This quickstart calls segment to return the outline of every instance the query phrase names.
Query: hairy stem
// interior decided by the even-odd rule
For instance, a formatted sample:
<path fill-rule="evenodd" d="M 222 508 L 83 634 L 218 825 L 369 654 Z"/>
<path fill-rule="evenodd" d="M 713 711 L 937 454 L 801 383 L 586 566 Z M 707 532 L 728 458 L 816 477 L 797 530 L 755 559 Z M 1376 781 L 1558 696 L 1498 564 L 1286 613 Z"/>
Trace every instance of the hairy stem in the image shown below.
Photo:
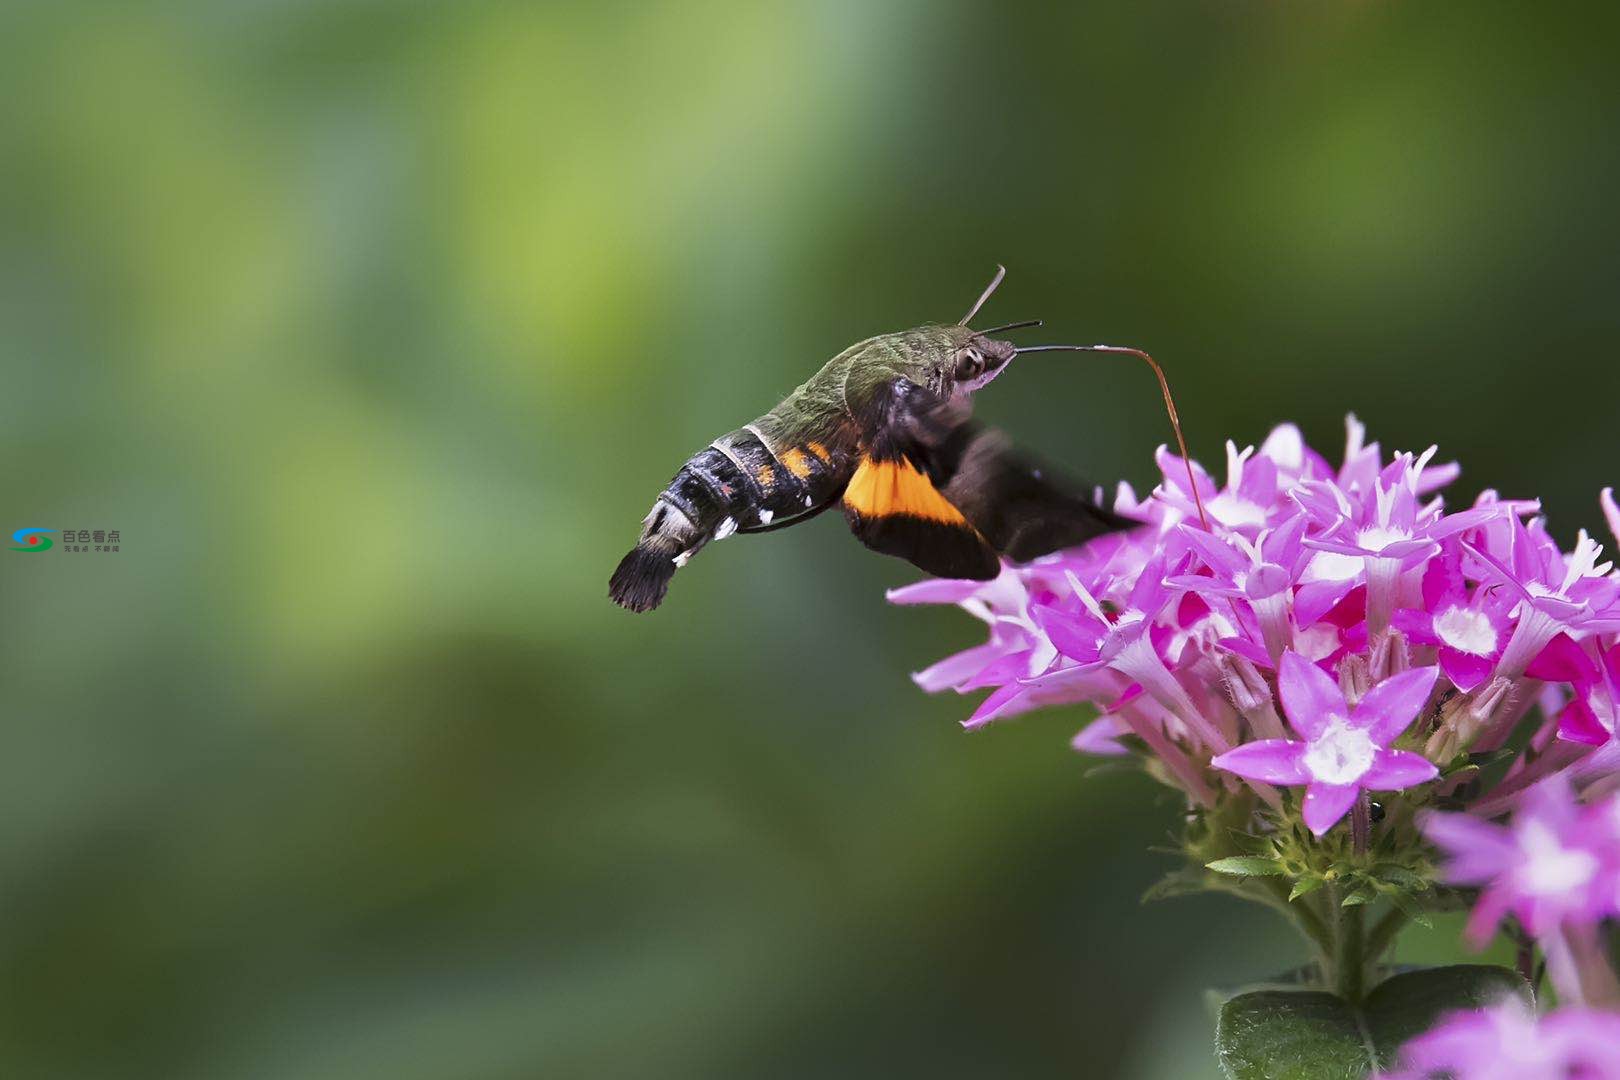
<path fill-rule="evenodd" d="M 1346 1002 L 1357 1003 L 1363 998 L 1365 989 L 1364 977 L 1367 964 L 1363 905 L 1358 904 L 1347 907 L 1338 904 L 1339 897 L 1333 896 L 1338 911 L 1335 926 L 1331 976 L 1333 991 Z"/>
<path fill-rule="evenodd" d="M 1270 894 L 1270 904 L 1279 910 L 1316 949 L 1324 961 L 1331 957 L 1333 949 L 1333 936 L 1328 926 L 1309 904 L 1289 900 L 1290 885 L 1284 879 L 1268 877 L 1251 879 Z"/>
<path fill-rule="evenodd" d="M 1396 936 L 1408 921 L 1407 915 L 1398 908 L 1392 907 L 1371 926 L 1366 935 L 1365 948 L 1365 956 L 1368 967 L 1377 964 L 1393 944 Z"/>

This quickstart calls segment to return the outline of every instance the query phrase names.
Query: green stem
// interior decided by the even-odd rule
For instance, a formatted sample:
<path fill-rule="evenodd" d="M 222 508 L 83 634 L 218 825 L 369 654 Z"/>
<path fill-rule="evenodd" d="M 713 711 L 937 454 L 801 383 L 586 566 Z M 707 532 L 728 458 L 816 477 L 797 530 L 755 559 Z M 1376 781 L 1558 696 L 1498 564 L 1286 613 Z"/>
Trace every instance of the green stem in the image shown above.
<path fill-rule="evenodd" d="M 1397 934 L 1406 924 L 1409 918 L 1398 908 L 1392 907 L 1374 923 L 1367 935 L 1365 955 L 1369 965 L 1377 964 L 1392 945 Z"/>
<path fill-rule="evenodd" d="M 1331 956 L 1333 948 L 1333 936 L 1328 927 L 1314 910 L 1308 904 L 1289 900 L 1290 885 L 1283 879 L 1268 877 L 1253 880 L 1270 894 L 1270 903 L 1294 924 L 1297 929 L 1316 947 L 1324 960 Z"/>
<path fill-rule="evenodd" d="M 1366 960 L 1363 904 L 1347 907 L 1339 906 L 1334 944 L 1332 980 L 1335 993 L 1347 1002 L 1358 1003 L 1363 997 Z"/>

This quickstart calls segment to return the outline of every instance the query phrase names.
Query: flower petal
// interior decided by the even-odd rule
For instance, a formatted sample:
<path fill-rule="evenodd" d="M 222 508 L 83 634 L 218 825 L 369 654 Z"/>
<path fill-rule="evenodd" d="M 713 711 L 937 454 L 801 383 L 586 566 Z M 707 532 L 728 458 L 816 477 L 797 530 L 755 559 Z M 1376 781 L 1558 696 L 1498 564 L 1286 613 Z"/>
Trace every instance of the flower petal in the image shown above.
<path fill-rule="evenodd" d="M 1446 516 L 1428 528 L 1427 533 L 1433 539 L 1441 539 L 1480 525 L 1486 524 L 1503 516 L 1508 510 L 1500 503 L 1475 508 Z"/>
<path fill-rule="evenodd" d="M 1184 525 L 1178 526 L 1178 531 L 1206 564 L 1228 578 L 1246 569 L 1250 562 L 1230 546 L 1209 533 Z"/>
<path fill-rule="evenodd" d="M 1449 647 L 1440 647 L 1438 655 L 1440 667 L 1446 676 L 1460 691 L 1471 692 L 1483 684 L 1494 668 L 1496 662 L 1493 658 L 1466 653 Z"/>
<path fill-rule="evenodd" d="M 1429 811 L 1420 815 L 1418 823 L 1423 835 L 1448 856 L 1443 872 L 1445 881 L 1454 884 L 1471 885 L 1482 884 L 1498 876 L 1515 863 L 1518 849 L 1508 829 L 1482 820 L 1469 814 Z"/>
<path fill-rule="evenodd" d="M 1264 600 L 1284 591 L 1292 585 L 1291 575 L 1283 567 L 1273 564 L 1263 564 L 1249 575 L 1245 584 L 1245 592 L 1250 600 Z"/>
<path fill-rule="evenodd" d="M 1589 685 L 1597 681 L 1598 675 L 1596 664 L 1580 646 L 1566 633 L 1558 633 L 1528 665 L 1525 672 L 1528 677 L 1549 681 L 1569 682 L 1579 686 Z"/>
<path fill-rule="evenodd" d="M 884 594 L 889 602 L 898 605 L 921 604 L 955 604 L 974 597 L 984 591 L 989 583 L 977 580 L 967 580 L 930 578 L 908 585 L 889 590 Z"/>
<path fill-rule="evenodd" d="M 1373 764 L 1358 782 L 1366 788 L 1383 791 L 1396 791 L 1433 780 L 1438 774 L 1438 769 L 1433 763 L 1419 754 L 1407 751 L 1380 749 L 1375 754 Z"/>
<path fill-rule="evenodd" d="M 1584 699 L 1576 698 L 1558 716 L 1558 738 L 1590 745 L 1601 745 L 1611 739 L 1611 734 L 1602 724 Z"/>
<path fill-rule="evenodd" d="M 1355 578 L 1341 580 L 1321 581 L 1302 584 L 1296 594 L 1294 604 L 1295 619 L 1299 626 L 1305 627 L 1315 623 L 1342 601 L 1358 585 Z"/>
<path fill-rule="evenodd" d="M 1099 658 L 1101 645 L 1109 630 L 1106 625 L 1088 615 L 1060 611 L 1049 607 L 1036 607 L 1032 613 L 1033 620 L 1060 654 L 1083 663 L 1094 661 Z"/>
<path fill-rule="evenodd" d="M 1018 715 L 1039 705 L 1027 688 L 1017 683 L 1009 683 L 992 692 L 978 707 L 968 720 L 960 722 L 965 730 L 975 730 L 995 720 Z"/>
<path fill-rule="evenodd" d="M 1321 836 L 1348 813 L 1358 794 L 1360 788 L 1355 784 L 1334 784 L 1312 783 L 1307 790 L 1303 806 L 1303 820 L 1314 835 Z"/>
<path fill-rule="evenodd" d="M 1216 643 L 1220 648 L 1242 657 L 1263 668 L 1270 669 L 1272 663 L 1269 655 L 1262 646 L 1246 638 L 1238 637 L 1220 638 Z"/>
<path fill-rule="evenodd" d="M 1439 674 L 1438 666 L 1407 670 L 1386 680 L 1371 689 L 1358 704 L 1353 715 L 1354 720 L 1367 728 L 1378 746 L 1387 746 L 1408 727 L 1428 700 Z"/>
<path fill-rule="evenodd" d="M 1246 743 L 1211 760 L 1213 766 L 1246 778 L 1274 784 L 1295 785 L 1305 783 L 1309 778 L 1302 763 L 1307 744 L 1287 740 L 1273 739 Z"/>
<path fill-rule="evenodd" d="M 1116 740 L 1130 732 L 1116 716 L 1105 714 L 1095 719 L 1072 738 L 1070 746 L 1077 751 L 1102 756 L 1127 756 L 1129 751 Z"/>
<path fill-rule="evenodd" d="M 1344 717 L 1349 713 L 1345 700 L 1337 684 L 1321 669 L 1303 656 L 1290 650 L 1283 654 L 1279 674 L 1279 694 L 1291 724 L 1305 739 L 1314 739 L 1324 731 L 1333 716 Z"/>

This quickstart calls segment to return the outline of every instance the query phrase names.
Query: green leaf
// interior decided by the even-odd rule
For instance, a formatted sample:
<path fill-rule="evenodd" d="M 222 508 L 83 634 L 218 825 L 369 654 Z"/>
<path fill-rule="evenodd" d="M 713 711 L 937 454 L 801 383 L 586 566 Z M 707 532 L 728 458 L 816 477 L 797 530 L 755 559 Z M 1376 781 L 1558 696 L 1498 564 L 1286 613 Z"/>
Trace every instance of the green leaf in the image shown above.
<path fill-rule="evenodd" d="M 1167 873 L 1145 891 L 1140 900 L 1144 903 L 1195 893 L 1208 888 L 1203 871 L 1190 867 L 1185 867 Z"/>
<path fill-rule="evenodd" d="M 1523 980 L 1510 969 L 1481 965 L 1458 965 L 1405 972 L 1385 980 L 1357 1007 L 1323 991 L 1259 991 L 1232 998 L 1222 1007 L 1217 1028 L 1217 1051 L 1222 1068 L 1231 1080 L 1360 1080 L 1374 1070 L 1392 1067 L 1403 1044 L 1429 1028 L 1441 1013 L 1451 1009 L 1477 1007 L 1513 994 L 1529 1001 L 1529 990 Z"/>
<path fill-rule="evenodd" d="M 1288 898 L 1291 902 L 1322 888 L 1326 883 L 1324 879 L 1317 877 L 1297 880 L 1291 890 Z"/>
<path fill-rule="evenodd" d="M 1377 890 L 1370 886 L 1363 885 L 1358 887 L 1344 897 L 1341 903 L 1341 907 L 1348 907 L 1370 903 L 1377 898 Z"/>
<path fill-rule="evenodd" d="M 1261 876 L 1280 875 L 1285 872 L 1282 865 L 1277 859 L 1253 856 L 1234 856 L 1215 860 L 1206 864 L 1207 869 L 1220 873 L 1237 876 Z"/>
<path fill-rule="evenodd" d="M 1389 898 L 1394 905 L 1407 919 L 1424 928 L 1433 928 L 1433 921 L 1411 895 L 1397 890 L 1388 894 Z"/>
<path fill-rule="evenodd" d="M 1420 892 L 1428 887 L 1428 881 L 1408 868 L 1397 863 L 1380 863 L 1373 867 L 1372 876 L 1413 893 Z"/>

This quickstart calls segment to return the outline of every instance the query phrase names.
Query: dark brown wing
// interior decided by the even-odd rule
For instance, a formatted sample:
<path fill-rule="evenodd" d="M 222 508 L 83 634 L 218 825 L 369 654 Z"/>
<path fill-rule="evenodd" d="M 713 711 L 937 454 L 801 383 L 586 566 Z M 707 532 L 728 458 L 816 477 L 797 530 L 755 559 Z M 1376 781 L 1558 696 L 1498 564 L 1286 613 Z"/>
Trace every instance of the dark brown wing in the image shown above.
<path fill-rule="evenodd" d="M 845 507 L 857 536 L 873 548 L 903 557 L 929 572 L 952 577 L 989 578 L 999 570 L 995 552 L 1022 562 L 1136 524 L 1097 506 L 1081 489 L 1016 450 L 1004 433 L 972 423 L 965 402 L 947 400 L 905 378 L 897 379 L 879 404 L 870 446 L 845 494 Z"/>

